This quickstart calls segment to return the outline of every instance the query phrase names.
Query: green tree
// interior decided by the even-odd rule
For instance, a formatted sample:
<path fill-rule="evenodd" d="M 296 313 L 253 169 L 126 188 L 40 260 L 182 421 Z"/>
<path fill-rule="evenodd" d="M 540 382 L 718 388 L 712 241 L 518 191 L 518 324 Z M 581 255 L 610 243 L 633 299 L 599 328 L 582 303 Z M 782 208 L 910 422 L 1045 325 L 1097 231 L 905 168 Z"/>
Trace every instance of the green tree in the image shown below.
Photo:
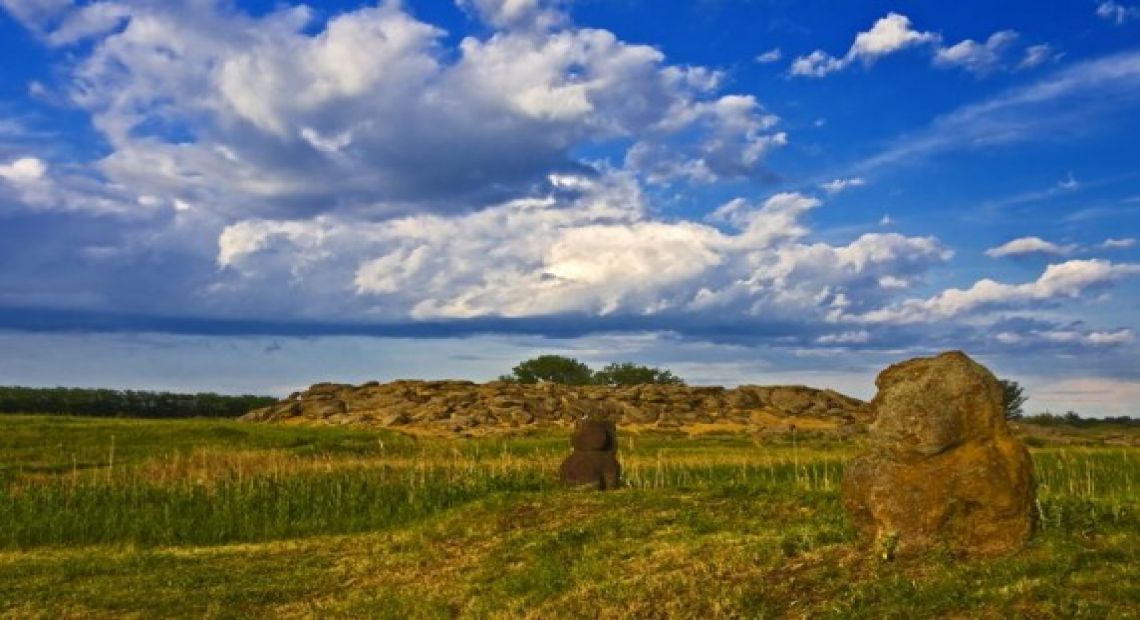
<path fill-rule="evenodd" d="M 1023 414 L 1023 405 L 1029 399 L 1024 394 L 1024 390 L 1016 381 L 1008 380 L 1000 380 L 1003 391 L 1003 403 L 1004 415 L 1006 419 L 1020 419 Z"/>
<path fill-rule="evenodd" d="M 641 365 L 629 362 L 611 363 L 594 375 L 594 383 L 606 385 L 630 385 L 655 384 L 684 385 L 684 381 L 669 370 Z"/>
<path fill-rule="evenodd" d="M 514 379 L 523 384 L 532 384 L 542 382 L 547 382 L 571 385 L 584 385 L 593 383 L 593 372 L 586 364 L 571 358 L 555 355 L 543 355 L 520 363 L 512 369 Z"/>

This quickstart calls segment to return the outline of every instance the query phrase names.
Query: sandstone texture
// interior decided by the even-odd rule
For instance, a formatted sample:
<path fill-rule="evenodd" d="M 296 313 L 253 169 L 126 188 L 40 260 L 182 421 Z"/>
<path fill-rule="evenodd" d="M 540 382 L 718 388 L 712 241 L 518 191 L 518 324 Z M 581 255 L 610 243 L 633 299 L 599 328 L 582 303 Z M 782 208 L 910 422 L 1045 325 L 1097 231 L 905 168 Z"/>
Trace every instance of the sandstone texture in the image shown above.
<path fill-rule="evenodd" d="M 601 490 L 611 490 L 620 487 L 620 467 L 617 457 L 617 430 L 614 421 L 587 416 L 577 421 L 571 441 L 573 452 L 565 459 L 560 468 L 560 480 L 570 486 Z"/>
<path fill-rule="evenodd" d="M 1025 446 L 1009 432 L 1003 414 L 1001 385 L 991 372 L 960 352 L 948 352 L 932 358 L 919 358 L 893 365 L 877 376 L 878 393 L 870 404 L 874 420 L 869 429 L 870 450 L 847 465 L 843 485 L 843 502 L 856 528 L 885 555 L 910 555 L 933 549 L 945 549 L 958 556 L 988 556 L 1009 552 L 1021 547 L 1032 533 L 1034 492 L 1031 460 Z"/>
<path fill-rule="evenodd" d="M 846 432 L 866 418 L 865 402 L 828 390 L 820 390 L 799 386 L 743 386 L 735 388 L 658 385 L 618 386 L 573 386 L 545 383 L 528 385 L 503 382 L 480 384 L 462 381 L 400 381 L 384 384 L 373 382 L 357 386 L 327 383 L 317 384 L 306 391 L 295 393 L 275 405 L 250 412 L 242 419 L 263 422 L 391 427 L 414 431 L 441 431 L 447 433 L 479 433 L 541 425 L 569 425 L 582 417 L 583 406 L 605 405 L 610 419 L 621 426 L 650 426 L 664 428 L 692 428 L 706 426 L 735 426 L 739 429 L 778 433 L 795 426 L 801 431 Z"/>

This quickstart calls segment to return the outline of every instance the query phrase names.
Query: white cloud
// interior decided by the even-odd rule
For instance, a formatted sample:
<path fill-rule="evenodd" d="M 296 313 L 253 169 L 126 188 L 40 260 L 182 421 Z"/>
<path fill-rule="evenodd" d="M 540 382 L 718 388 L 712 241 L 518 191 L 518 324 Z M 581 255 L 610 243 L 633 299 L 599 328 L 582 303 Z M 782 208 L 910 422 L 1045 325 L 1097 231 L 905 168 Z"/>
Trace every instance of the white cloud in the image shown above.
<path fill-rule="evenodd" d="M 555 5 L 560 3 L 545 0 L 456 0 L 457 5 L 471 12 L 489 25 L 499 28 L 549 28 L 565 21 L 567 16 Z"/>
<path fill-rule="evenodd" d="M 878 58 L 912 46 L 935 42 L 939 39 L 937 34 L 929 32 L 922 32 L 914 30 L 908 17 L 895 13 L 891 13 L 877 21 L 869 31 L 859 33 L 847 55 L 848 58 L 870 62 Z"/>
<path fill-rule="evenodd" d="M 1079 248 L 1074 245 L 1061 245 L 1047 241 L 1035 236 L 1013 239 L 1002 245 L 986 250 L 985 254 L 990 257 L 995 258 L 1024 255 L 1037 253 L 1058 256 L 1070 254 Z"/>
<path fill-rule="evenodd" d="M 395 1 L 336 15 L 316 29 L 312 10 L 287 6 L 257 17 L 214 3 L 157 3 L 124 0 L 61 9 L 45 38 L 58 44 L 91 38 L 68 65 L 71 103 L 87 111 L 113 151 L 95 165 L 108 186 L 196 205 L 228 217 L 308 217 L 320 212 L 353 210 L 373 220 L 419 211 L 465 211 L 537 191 L 551 172 L 583 168 L 571 153 L 582 146 L 619 139 L 628 141 L 627 165 L 656 180 L 707 181 L 762 176 L 766 153 L 787 143 L 787 135 L 774 127 L 779 122 L 752 96 L 721 93 L 719 73 L 699 67 L 668 65 L 659 49 L 622 42 L 606 30 L 574 28 L 554 4 L 519 0 L 470 2 L 465 5 L 501 30 L 485 38 L 466 37 L 454 48 L 444 47 L 443 31 L 410 15 Z M 561 15 L 555 20 L 533 21 L 543 15 Z"/>
<path fill-rule="evenodd" d="M 1016 68 L 1020 70 L 1033 68 L 1043 64 L 1051 60 L 1057 59 L 1060 55 L 1055 53 L 1051 45 L 1047 44 L 1040 44 L 1030 46 L 1026 48 L 1022 59 L 1018 64 Z"/>
<path fill-rule="evenodd" d="M 1109 347 L 1129 344 L 1135 341 L 1135 335 L 1133 331 L 1126 328 L 1110 331 L 1085 331 L 1073 329 L 1059 329 L 1032 331 L 1023 333 L 1006 331 L 996 334 L 995 339 L 1002 344 L 1013 345 L 1054 344 L 1065 344 L 1098 347 Z"/>
<path fill-rule="evenodd" d="M 879 303 L 890 292 L 877 285 L 881 278 L 911 279 L 950 255 L 935 239 L 892 235 L 865 235 L 848 244 L 835 246 L 802 241 L 809 231 L 801 219 L 820 204 L 817 199 L 797 194 L 778 194 L 759 204 L 735 200 L 718 209 L 716 218 L 734 228 L 730 232 L 689 221 L 668 222 L 651 218 L 638 188 L 629 178 L 613 177 L 594 180 L 578 179 L 573 197 L 520 200 L 460 216 L 424 215 L 365 225 L 327 220 L 308 223 L 253 221 L 231 225 L 220 237 L 218 263 L 231 268 L 234 286 L 254 285 L 267 274 L 277 273 L 356 293 L 352 298 L 341 296 L 341 305 L 377 317 L 424 319 L 494 317 L 528 317 L 572 313 L 594 316 L 639 316 L 717 313 L 762 319 L 819 320 L 836 308 Z"/>
<path fill-rule="evenodd" d="M 865 178 L 857 177 L 836 179 L 822 184 L 820 187 L 830 194 L 836 194 L 849 188 L 862 186 L 866 184 Z"/>
<path fill-rule="evenodd" d="M 791 76 L 816 77 L 823 77 L 846 68 L 850 63 L 844 59 L 836 58 L 821 50 L 816 50 L 807 55 L 798 57 L 791 64 L 789 71 Z"/>
<path fill-rule="evenodd" d="M 1137 240 L 1134 238 L 1122 238 L 1118 239 L 1114 238 L 1108 238 L 1101 245 L 1102 248 L 1107 249 L 1125 249 L 1137 246 Z"/>
<path fill-rule="evenodd" d="M 768 64 L 778 62 L 783 58 L 783 54 L 780 48 L 774 48 L 772 49 L 757 55 L 755 58 L 755 62 L 762 64 Z"/>
<path fill-rule="evenodd" d="M 869 342 L 871 338 L 871 334 L 865 330 L 858 330 L 824 335 L 816 338 L 816 343 L 824 345 L 859 344 L 864 344 Z"/>
<path fill-rule="evenodd" d="M 99 1 L 85 6 L 67 15 L 61 25 L 47 36 L 47 40 L 50 45 L 57 46 L 69 45 L 90 38 L 105 34 L 121 25 L 130 15 L 130 9 L 126 6 L 117 2 Z"/>
<path fill-rule="evenodd" d="M 918 31 L 912 28 L 910 19 L 903 15 L 892 12 L 876 21 L 871 29 L 857 34 L 855 40 L 844 57 L 837 58 L 821 50 L 817 50 L 808 55 L 795 58 L 789 72 L 794 76 L 822 77 L 845 68 L 857 61 L 861 61 L 865 64 L 871 64 L 880 58 L 913 46 L 935 43 L 940 39 L 936 33 Z"/>
<path fill-rule="evenodd" d="M 1036 281 L 1017 285 L 1005 284 L 989 279 L 980 280 L 968 289 L 948 289 L 928 299 L 912 299 L 858 316 L 846 316 L 850 319 L 872 323 L 918 323 L 945 320 L 984 310 L 1009 307 L 1062 298 L 1078 298 L 1086 290 L 1094 286 L 1103 285 L 1125 278 L 1140 275 L 1140 264 L 1120 264 L 1098 259 L 1087 259 L 1049 265 Z"/>
<path fill-rule="evenodd" d="M 1134 19 L 1140 19 L 1140 7 L 1121 4 L 1114 1 L 1110 0 L 1101 2 L 1097 6 L 1096 13 L 1099 17 L 1113 22 L 1119 25 Z"/>
<path fill-rule="evenodd" d="M 47 167 L 46 163 L 39 159 L 34 157 L 23 157 L 11 161 L 5 164 L 0 164 L 0 179 L 13 183 L 25 183 L 42 179 L 47 174 Z"/>
<path fill-rule="evenodd" d="M 1018 34 L 1011 30 L 1004 30 L 993 33 L 984 43 L 979 43 L 971 39 L 967 39 L 949 47 L 939 48 L 934 59 L 934 65 L 941 67 L 960 67 L 978 75 L 984 75 L 1001 68 L 1003 55 L 1018 38 Z"/>
<path fill-rule="evenodd" d="M 820 78 L 845 69 L 857 62 L 869 65 L 881 58 L 911 48 L 923 47 L 933 52 L 933 64 L 938 67 L 958 67 L 980 76 L 1008 68 L 1004 58 L 1020 36 L 1014 30 L 995 31 L 982 43 L 969 38 L 949 46 L 943 46 L 940 33 L 916 30 L 907 16 L 893 12 L 875 22 L 871 29 L 857 34 L 854 42 L 844 56 L 836 57 L 823 50 L 817 50 L 794 59 L 789 68 L 789 75 Z M 1053 49 L 1048 45 L 1034 45 L 1025 49 L 1023 58 L 1016 68 L 1027 68 L 1041 64 L 1050 58 Z"/>

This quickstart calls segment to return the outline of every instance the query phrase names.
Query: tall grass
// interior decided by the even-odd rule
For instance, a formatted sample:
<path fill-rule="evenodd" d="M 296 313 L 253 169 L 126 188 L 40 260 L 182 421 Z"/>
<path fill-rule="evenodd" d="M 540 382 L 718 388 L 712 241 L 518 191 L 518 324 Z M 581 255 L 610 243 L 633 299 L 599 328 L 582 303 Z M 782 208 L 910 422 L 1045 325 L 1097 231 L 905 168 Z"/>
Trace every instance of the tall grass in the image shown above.
<path fill-rule="evenodd" d="M 140 545 L 200 545 L 382 530 L 497 495 L 557 493 L 557 465 L 568 450 L 561 435 L 468 441 L 423 440 L 331 430 L 258 430 L 211 422 L 211 430 L 195 425 L 194 432 L 218 441 L 198 449 L 146 447 L 148 427 L 132 427 L 125 441 L 107 436 L 98 456 L 91 445 L 84 445 L 84 467 L 61 445 L 29 469 L 10 469 L 7 482 L 0 476 L 0 548 L 121 543 Z M 843 519 L 838 500 L 844 462 L 855 452 L 850 446 L 760 445 L 741 438 L 674 439 L 646 436 L 623 438 L 621 456 L 628 493 L 704 494 L 713 497 L 767 496 L 828 512 L 837 523 Z M 1042 529 L 1085 532 L 1103 524 L 1140 526 L 1136 484 L 1140 471 L 1140 454 L 1126 448 L 1035 450 L 1039 519 Z M 155 426 L 156 437 L 167 437 L 165 428 Z"/>

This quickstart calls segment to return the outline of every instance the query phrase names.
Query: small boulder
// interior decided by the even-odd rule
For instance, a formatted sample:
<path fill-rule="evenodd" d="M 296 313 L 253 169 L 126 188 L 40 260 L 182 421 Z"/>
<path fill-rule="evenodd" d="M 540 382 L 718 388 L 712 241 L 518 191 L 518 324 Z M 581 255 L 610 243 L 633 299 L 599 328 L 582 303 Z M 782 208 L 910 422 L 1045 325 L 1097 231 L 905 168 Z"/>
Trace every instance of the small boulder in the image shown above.
<path fill-rule="evenodd" d="M 570 456 L 565 459 L 560 468 L 560 477 L 563 483 L 573 486 L 601 490 L 611 490 L 620 487 L 620 465 L 617 459 L 617 441 L 616 426 L 612 421 L 586 418 L 577 421 L 571 443 L 574 449 Z"/>
<path fill-rule="evenodd" d="M 948 352 L 932 358 L 913 359 L 887 368 L 875 379 L 879 391 L 870 405 L 875 419 L 869 430 L 872 449 L 847 465 L 843 482 L 843 503 L 857 530 L 885 556 L 909 555 L 940 547 L 960 556 L 989 556 L 1010 552 L 1022 546 L 1032 533 L 1034 492 L 1032 465 L 1027 449 L 1009 432 L 1003 413 L 1001 385 L 992 373 L 961 352 Z"/>

